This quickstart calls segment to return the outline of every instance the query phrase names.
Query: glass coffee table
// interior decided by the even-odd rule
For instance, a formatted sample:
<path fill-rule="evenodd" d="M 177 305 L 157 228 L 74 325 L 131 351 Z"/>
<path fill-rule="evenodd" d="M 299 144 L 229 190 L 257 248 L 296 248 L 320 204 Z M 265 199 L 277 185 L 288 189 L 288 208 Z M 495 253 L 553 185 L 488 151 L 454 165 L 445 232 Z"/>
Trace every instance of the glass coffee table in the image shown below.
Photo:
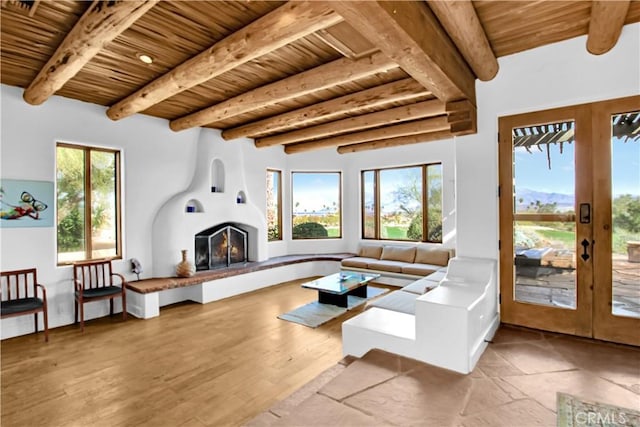
<path fill-rule="evenodd" d="M 301 284 L 302 288 L 314 289 L 318 291 L 318 302 L 326 304 L 330 304 L 342 307 L 348 307 L 348 295 L 363 297 L 367 297 L 367 283 L 381 276 L 378 274 L 372 274 L 347 271 L 343 271 L 315 280 Z"/>

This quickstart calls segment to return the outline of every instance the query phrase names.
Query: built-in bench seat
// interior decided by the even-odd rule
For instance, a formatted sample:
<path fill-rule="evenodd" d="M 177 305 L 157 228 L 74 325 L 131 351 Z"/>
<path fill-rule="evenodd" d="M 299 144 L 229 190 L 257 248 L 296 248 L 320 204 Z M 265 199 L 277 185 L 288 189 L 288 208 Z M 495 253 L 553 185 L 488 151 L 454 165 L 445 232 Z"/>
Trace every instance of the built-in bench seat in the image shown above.
<path fill-rule="evenodd" d="M 193 276 L 188 278 L 168 277 L 149 278 L 127 283 L 127 311 L 137 317 L 146 319 L 159 316 L 160 307 L 179 302 L 189 300 L 201 303 L 205 303 L 251 291 L 286 281 L 309 276 L 332 274 L 343 259 L 353 257 L 354 253 L 337 253 L 333 254 L 307 254 L 280 256 L 259 262 L 250 262 L 221 269 L 198 272 Z"/>

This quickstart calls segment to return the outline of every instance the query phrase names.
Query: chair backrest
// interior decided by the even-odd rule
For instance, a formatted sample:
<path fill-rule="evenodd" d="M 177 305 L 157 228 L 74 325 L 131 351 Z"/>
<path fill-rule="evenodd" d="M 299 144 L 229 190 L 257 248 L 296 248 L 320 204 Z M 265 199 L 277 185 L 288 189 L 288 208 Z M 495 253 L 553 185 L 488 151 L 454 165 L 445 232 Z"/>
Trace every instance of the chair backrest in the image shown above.
<path fill-rule="evenodd" d="M 74 280 L 82 284 L 84 289 L 92 289 L 104 287 L 112 285 L 112 273 L 111 260 L 99 260 L 95 261 L 90 261 L 78 262 L 73 264 Z"/>
<path fill-rule="evenodd" d="M 0 298 L 2 301 L 6 301 L 32 297 L 37 297 L 36 289 L 37 279 L 36 268 L 28 269 L 0 272 Z"/>

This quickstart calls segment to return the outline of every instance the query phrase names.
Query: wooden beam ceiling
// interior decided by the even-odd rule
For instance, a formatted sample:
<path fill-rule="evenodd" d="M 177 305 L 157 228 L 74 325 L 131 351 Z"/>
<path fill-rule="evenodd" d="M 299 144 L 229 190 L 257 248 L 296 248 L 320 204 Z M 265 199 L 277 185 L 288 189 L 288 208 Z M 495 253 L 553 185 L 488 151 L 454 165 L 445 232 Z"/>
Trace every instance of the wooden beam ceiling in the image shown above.
<path fill-rule="evenodd" d="M 220 41 L 198 55 L 186 61 L 109 108 L 106 114 L 115 121 L 144 110 L 151 106 L 176 94 L 207 81 L 255 58 L 273 51 L 305 36 L 337 23 L 343 20 L 327 4 L 313 2 L 289 2 Z"/>
<path fill-rule="evenodd" d="M 486 35 L 477 15 L 471 0 L 446 1 L 438 0 L 429 0 L 428 4 L 475 74 L 480 80 L 487 81 L 492 80 L 496 75 L 499 68 L 496 56 L 493 52 Z"/>
<path fill-rule="evenodd" d="M 61 88 L 81 70 L 108 43 L 114 39 L 131 25 L 140 17 L 156 4 L 157 0 L 140 0 L 116 2 L 95 0 L 69 33 L 24 92 L 23 97 L 26 102 L 33 105 L 40 105 Z M 35 11 L 36 3 L 31 8 L 30 14 Z"/>
<path fill-rule="evenodd" d="M 344 83 L 377 73 L 397 68 L 397 64 L 379 52 L 372 55 L 355 61 L 347 58 L 339 59 L 335 61 L 258 88 L 192 114 L 170 121 L 171 130 L 177 131 L 218 121 L 280 102 Z"/>
<path fill-rule="evenodd" d="M 468 99 L 475 104 L 475 79 L 470 69 L 447 34 L 425 2 L 385 1 L 338 1 L 329 3 L 350 25 L 367 38 L 384 53 L 399 64 L 401 68 L 432 92 L 436 97 L 445 102 L 463 99 Z"/>
<path fill-rule="evenodd" d="M 285 153 L 290 154 L 343 145 L 354 144 L 376 140 L 446 130 L 448 135 L 450 126 L 446 116 L 441 116 L 432 118 L 417 120 L 405 123 L 352 133 L 301 143 L 285 145 Z"/>
<path fill-rule="evenodd" d="M 599 55 L 607 52 L 613 48 L 617 42 L 622 30 L 629 8 L 630 4 L 629 0 L 620 1 L 616 0 L 609 0 L 605 1 L 592 1 L 591 18 L 589 22 L 589 26 L 587 42 L 587 49 L 591 54 Z"/>
<path fill-rule="evenodd" d="M 452 138 L 450 131 L 443 131 L 429 132 L 405 136 L 375 140 L 368 142 L 344 145 L 337 147 L 337 152 L 340 154 L 345 154 L 371 150 L 415 144 L 447 139 Z"/>
<path fill-rule="evenodd" d="M 221 136 L 227 140 L 248 136 L 257 137 L 285 129 L 310 124 L 319 120 L 328 120 L 349 113 L 356 113 L 365 108 L 377 107 L 396 102 L 403 101 L 430 95 L 429 91 L 411 78 L 408 78 L 339 97 L 257 121 L 223 131 Z"/>
<path fill-rule="evenodd" d="M 204 1 L 158 2 L 154 0 L 116 1 L 96 0 L 91 4 L 73 0 L 55 2 L 2 0 L 2 83 L 26 88 L 25 101 L 38 105 L 54 94 L 110 106 L 106 115 L 115 120 L 140 112 L 170 120 L 170 128 L 177 131 L 197 126 L 221 128 L 224 140 L 253 137 L 257 147 L 284 145 L 286 154 L 337 146 L 339 154 L 416 143 L 473 133 L 477 131 L 475 76 L 487 81 L 499 71 L 496 57 L 588 33 L 587 49 L 594 54 L 606 53 L 617 42 L 623 24 L 640 21 L 640 1 L 501 2 L 480 0 L 436 1 L 306 1 L 274 2 Z M 136 56 L 149 52 L 156 60 L 152 65 L 141 65 Z"/>
<path fill-rule="evenodd" d="M 255 139 L 255 147 L 265 147 L 284 144 L 298 143 L 306 140 L 315 139 L 381 126 L 445 114 L 445 103 L 438 100 L 431 100 L 357 116 L 279 134 L 274 136 Z"/>

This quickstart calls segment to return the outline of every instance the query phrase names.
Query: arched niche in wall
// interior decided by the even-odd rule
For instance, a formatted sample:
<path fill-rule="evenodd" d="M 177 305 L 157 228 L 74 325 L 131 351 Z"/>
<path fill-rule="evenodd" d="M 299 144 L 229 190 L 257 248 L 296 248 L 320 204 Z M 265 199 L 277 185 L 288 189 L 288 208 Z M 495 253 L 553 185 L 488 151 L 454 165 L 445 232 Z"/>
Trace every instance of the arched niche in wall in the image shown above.
<path fill-rule="evenodd" d="M 223 162 L 219 159 L 213 159 L 211 166 L 211 192 L 224 192 L 225 184 L 225 168 Z"/>
<path fill-rule="evenodd" d="M 204 212 L 204 209 L 200 201 L 196 199 L 190 199 L 185 205 L 185 212 L 188 213 Z"/>
<path fill-rule="evenodd" d="M 247 200 L 246 195 L 242 190 L 237 193 L 236 200 L 237 204 L 245 204 Z"/>

